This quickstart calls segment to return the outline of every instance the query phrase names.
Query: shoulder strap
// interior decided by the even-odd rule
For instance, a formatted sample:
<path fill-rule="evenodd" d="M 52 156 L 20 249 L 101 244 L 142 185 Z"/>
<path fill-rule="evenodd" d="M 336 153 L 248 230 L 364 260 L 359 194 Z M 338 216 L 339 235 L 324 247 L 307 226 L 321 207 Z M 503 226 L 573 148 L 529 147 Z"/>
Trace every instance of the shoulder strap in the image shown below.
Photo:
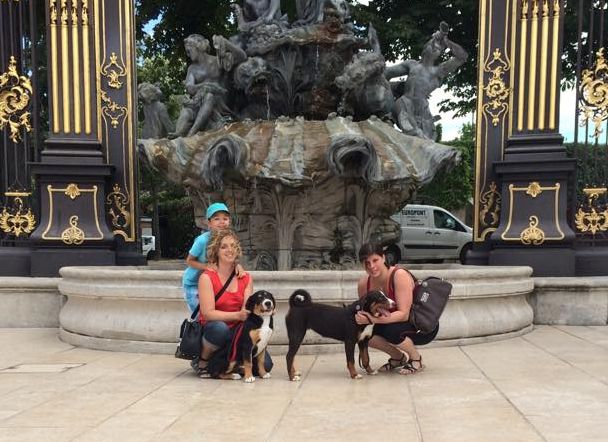
<path fill-rule="evenodd" d="M 235 269 L 233 271 L 223 286 L 215 296 L 215 302 L 217 302 L 221 297 L 224 293 L 227 288 L 230 284 L 232 280 L 236 273 Z M 200 309 L 200 304 L 199 304 L 192 313 L 191 318 L 193 320 L 196 318 Z"/>
<path fill-rule="evenodd" d="M 220 290 L 215 296 L 215 302 L 217 302 L 221 297 L 224 293 L 231 282 L 236 273 L 236 272 L 234 269 L 233 271 L 229 277 L 226 282 Z"/>
<path fill-rule="evenodd" d="M 408 270 L 405 268 L 396 266 L 394 270 L 391 273 L 389 281 L 389 288 L 394 294 L 394 284 L 395 274 L 397 270 L 403 270 L 407 272 L 412 278 L 414 282 L 415 285 L 417 281 L 417 280 L 415 276 Z"/>

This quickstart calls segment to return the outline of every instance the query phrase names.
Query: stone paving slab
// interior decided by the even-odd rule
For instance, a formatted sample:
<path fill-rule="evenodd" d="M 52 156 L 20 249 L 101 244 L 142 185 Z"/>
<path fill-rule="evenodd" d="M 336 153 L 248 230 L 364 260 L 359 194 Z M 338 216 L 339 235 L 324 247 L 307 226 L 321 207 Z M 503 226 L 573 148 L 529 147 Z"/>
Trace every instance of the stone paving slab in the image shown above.
<path fill-rule="evenodd" d="M 539 326 L 527 335 L 503 341 L 458 347 L 443 347 L 422 349 L 427 370 L 413 376 L 402 376 L 395 373 L 366 376 L 356 382 L 347 377 L 344 354 L 300 355 L 297 360 L 304 379 L 298 383 L 288 382 L 284 357 L 276 357 L 272 379 L 246 384 L 239 381 L 202 380 L 195 377 L 185 362 L 170 356 L 96 351 L 74 347 L 59 341 L 56 329 L 0 329 L 0 441 L 273 441 L 325 440 L 330 441 L 483 441 L 607 441 L 608 427 L 608 326 Z M 386 360 L 381 353 L 372 353 L 372 366 L 379 366 Z M 30 370 L 6 370 L 6 368 L 29 365 Z M 54 366 L 70 368 L 53 371 Z"/>

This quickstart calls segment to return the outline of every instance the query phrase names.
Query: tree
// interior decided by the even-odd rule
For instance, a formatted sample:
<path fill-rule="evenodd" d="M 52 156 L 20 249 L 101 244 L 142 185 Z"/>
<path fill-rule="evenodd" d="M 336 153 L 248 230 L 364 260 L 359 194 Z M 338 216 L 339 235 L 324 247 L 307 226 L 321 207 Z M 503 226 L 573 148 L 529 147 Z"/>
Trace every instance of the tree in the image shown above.
<path fill-rule="evenodd" d="M 473 194 L 473 174 L 474 166 L 473 162 L 475 147 L 474 136 L 475 138 L 475 125 L 466 122 L 461 129 L 459 138 L 453 141 L 445 143 L 453 146 L 459 150 L 461 157 L 460 163 L 453 169 L 447 173 L 438 173 L 433 181 L 419 190 L 417 199 L 425 202 L 429 202 L 449 210 L 459 209 L 466 206 Z"/>

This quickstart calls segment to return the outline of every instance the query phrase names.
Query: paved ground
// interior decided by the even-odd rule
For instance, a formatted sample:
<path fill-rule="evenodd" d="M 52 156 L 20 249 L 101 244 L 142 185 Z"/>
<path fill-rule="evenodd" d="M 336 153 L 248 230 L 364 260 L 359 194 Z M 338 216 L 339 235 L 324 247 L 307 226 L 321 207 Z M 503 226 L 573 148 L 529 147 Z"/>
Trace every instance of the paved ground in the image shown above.
<path fill-rule="evenodd" d="M 383 374 L 354 381 L 347 378 L 343 355 L 299 356 L 303 379 L 300 383 L 289 382 L 286 377 L 284 357 L 277 357 L 273 379 L 247 384 L 237 381 L 200 380 L 192 375 L 185 363 L 170 356 L 104 352 L 72 347 L 58 340 L 54 329 L 0 329 L 0 441 L 124 441 L 167 440 L 177 442 L 190 440 L 263 441 L 333 440 L 356 441 L 378 440 L 395 441 L 573 441 L 608 440 L 608 327 L 541 327 L 526 336 L 499 342 L 460 347 L 427 349 L 423 353 L 427 371 L 413 376 Z M 377 353 L 372 355 L 375 366 L 384 362 L 384 357 Z"/>

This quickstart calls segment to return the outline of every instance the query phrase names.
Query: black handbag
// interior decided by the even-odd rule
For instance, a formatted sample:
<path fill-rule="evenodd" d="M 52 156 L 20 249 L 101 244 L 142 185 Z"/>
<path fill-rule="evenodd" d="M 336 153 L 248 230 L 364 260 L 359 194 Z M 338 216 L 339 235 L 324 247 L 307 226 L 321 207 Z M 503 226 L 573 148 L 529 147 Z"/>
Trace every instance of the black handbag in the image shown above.
<path fill-rule="evenodd" d="M 423 280 L 417 280 L 409 270 L 401 268 L 408 272 L 415 282 L 415 286 L 413 292 L 413 298 L 408 321 L 414 326 L 419 333 L 429 333 L 434 331 L 439 324 L 439 320 L 444 310 L 449 298 L 452 288 L 452 284 L 442 279 L 435 277 L 429 277 Z M 394 291 L 394 274 L 399 267 L 394 270 L 390 276 L 390 285 Z"/>
<path fill-rule="evenodd" d="M 202 343 L 203 327 L 198 318 L 198 316 L 200 305 L 195 308 L 195 309 L 190 317 L 184 320 L 181 325 L 180 332 L 180 340 L 175 353 L 176 358 L 191 360 L 199 359 L 201 350 Z M 235 271 L 234 270 L 219 292 L 215 296 L 215 301 L 217 302 L 226 290 L 235 275 Z"/>

